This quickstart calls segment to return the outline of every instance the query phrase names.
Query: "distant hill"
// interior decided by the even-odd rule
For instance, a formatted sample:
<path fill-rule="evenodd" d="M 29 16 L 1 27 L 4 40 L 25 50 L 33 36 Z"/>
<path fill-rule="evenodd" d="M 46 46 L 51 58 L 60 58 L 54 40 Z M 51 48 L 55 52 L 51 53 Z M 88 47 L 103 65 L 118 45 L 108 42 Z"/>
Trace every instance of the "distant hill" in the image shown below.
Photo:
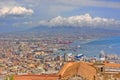
<path fill-rule="evenodd" d="M 62 34 L 66 35 L 64 34 L 69 35 L 67 34 L 72 35 L 82 35 L 82 36 L 86 35 L 90 36 L 89 35 L 93 36 L 91 35 L 96 36 L 107 36 L 116 35 L 120 35 L 120 31 L 118 30 L 112 30 L 108 29 L 98 28 L 84 27 L 49 27 L 43 26 L 40 26 L 33 28 L 26 31 L 26 32 L 30 33 L 41 34 L 46 34 L 53 35 L 58 34 Z"/>
<path fill-rule="evenodd" d="M 9 33 L 9 34 L 20 35 L 29 36 L 33 35 L 37 36 L 41 35 L 45 36 L 49 36 L 62 35 L 70 35 L 68 36 L 73 35 L 74 35 L 86 37 L 86 36 L 89 37 L 98 37 L 109 36 L 113 36 L 120 35 L 120 31 L 118 30 L 114 30 L 99 28 L 85 27 L 74 27 L 62 26 L 64 27 L 58 26 L 60 27 L 56 26 L 58 27 L 52 27 L 42 26 L 39 26 L 25 30 L 21 31 L 14 31 Z"/>

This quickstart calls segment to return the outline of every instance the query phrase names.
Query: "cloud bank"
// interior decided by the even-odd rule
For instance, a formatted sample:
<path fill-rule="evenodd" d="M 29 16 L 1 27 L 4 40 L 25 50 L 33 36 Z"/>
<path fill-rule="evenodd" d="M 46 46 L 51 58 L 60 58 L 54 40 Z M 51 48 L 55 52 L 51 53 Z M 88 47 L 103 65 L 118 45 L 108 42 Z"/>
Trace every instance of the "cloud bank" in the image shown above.
<path fill-rule="evenodd" d="M 24 7 L 19 6 L 15 6 L 13 7 L 4 7 L 0 8 L 0 17 L 3 17 L 11 15 L 14 16 L 22 16 L 20 15 L 24 16 L 27 16 L 33 14 L 35 12 L 31 9 L 28 9 Z"/>
<path fill-rule="evenodd" d="M 87 12 L 87 14 L 76 16 L 67 17 L 63 17 L 59 16 L 47 21 L 41 21 L 40 20 L 39 25 L 45 26 L 54 27 L 60 26 L 58 27 L 62 26 L 60 27 L 65 26 L 80 27 L 85 27 L 83 26 L 92 27 L 109 27 L 113 26 L 111 27 L 115 26 L 113 27 L 117 26 L 116 27 L 120 26 L 120 21 L 118 20 L 104 18 L 98 17 L 94 17 L 94 18 L 89 14 Z"/>

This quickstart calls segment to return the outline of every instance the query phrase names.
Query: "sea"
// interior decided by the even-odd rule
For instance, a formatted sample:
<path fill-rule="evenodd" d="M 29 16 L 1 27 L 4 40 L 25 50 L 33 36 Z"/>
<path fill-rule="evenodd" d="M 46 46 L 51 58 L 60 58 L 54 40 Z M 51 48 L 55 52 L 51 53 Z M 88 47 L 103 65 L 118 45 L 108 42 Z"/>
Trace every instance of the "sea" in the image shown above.
<path fill-rule="evenodd" d="M 90 39 L 82 40 L 78 40 L 73 43 L 72 42 L 72 46 L 80 46 L 79 50 L 78 48 L 77 51 L 71 53 L 81 54 L 84 54 L 86 56 L 91 56 L 89 57 L 96 56 L 100 56 L 98 55 L 102 52 L 100 51 L 104 51 L 105 54 L 118 54 L 116 55 L 120 56 L 120 36 L 113 36 L 109 37 L 105 37 L 99 38 Z"/>

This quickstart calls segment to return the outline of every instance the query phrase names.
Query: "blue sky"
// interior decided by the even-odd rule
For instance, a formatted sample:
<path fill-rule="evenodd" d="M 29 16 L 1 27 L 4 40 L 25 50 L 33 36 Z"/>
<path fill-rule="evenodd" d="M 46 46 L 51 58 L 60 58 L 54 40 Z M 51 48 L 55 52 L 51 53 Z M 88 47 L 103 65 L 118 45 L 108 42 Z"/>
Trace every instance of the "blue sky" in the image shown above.
<path fill-rule="evenodd" d="M 79 16 L 87 14 L 89 14 L 90 17 L 92 17 L 92 19 L 96 17 L 100 17 L 102 21 L 103 19 L 101 18 L 104 18 L 108 20 L 109 22 L 107 24 L 111 21 L 108 19 L 115 19 L 113 20 L 117 21 L 117 29 L 119 25 L 120 27 L 120 22 L 119 24 L 120 18 L 120 0 L 0 0 L 0 32 L 3 28 L 4 30 L 11 29 L 20 29 L 18 30 L 26 29 L 40 25 L 42 25 L 38 22 L 44 21 L 43 20 L 47 23 L 45 20 L 49 20 L 53 19 L 58 16 L 61 16 L 63 18 L 68 18 L 66 19 L 67 21 L 69 17 L 74 16 Z M 114 22 L 115 24 L 116 26 L 116 22 Z"/>

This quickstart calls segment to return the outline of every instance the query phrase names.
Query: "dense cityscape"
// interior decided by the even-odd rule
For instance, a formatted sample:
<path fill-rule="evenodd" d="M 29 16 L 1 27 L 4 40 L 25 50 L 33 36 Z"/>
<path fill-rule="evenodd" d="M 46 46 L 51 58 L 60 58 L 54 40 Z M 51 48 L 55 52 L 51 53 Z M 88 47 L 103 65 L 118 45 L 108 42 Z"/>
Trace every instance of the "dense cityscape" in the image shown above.
<path fill-rule="evenodd" d="M 63 62 L 66 61 L 65 56 L 69 54 L 66 53 L 68 50 L 76 52 L 75 51 L 81 46 L 70 46 L 70 44 L 77 38 L 69 38 L 65 40 L 65 38 L 55 37 L 57 38 L 42 39 L 44 38 L 35 38 L 30 40 L 26 39 L 21 39 L 1 38 L 0 40 L 0 44 L 1 48 L 0 48 L 1 68 L 1 74 L 5 75 L 14 74 L 27 74 L 32 73 L 36 74 L 45 73 L 46 71 L 50 71 L 52 72 L 60 70 L 61 66 L 65 63 Z M 71 54 L 71 61 L 74 61 L 74 56 L 73 58 Z"/>
<path fill-rule="evenodd" d="M 15 75 L 21 75 L 40 74 L 49 74 L 58 73 L 65 64 L 69 62 L 76 62 L 80 61 L 91 62 L 93 63 L 97 61 L 102 61 L 106 60 L 115 63 L 120 63 L 120 57 L 116 54 L 108 54 L 108 55 L 103 51 L 102 51 L 99 53 L 100 55 L 96 57 L 92 56 L 88 56 L 83 54 L 76 54 L 76 52 L 78 49 L 82 49 L 82 46 L 78 45 L 79 46 L 72 46 L 71 44 L 75 41 L 79 39 L 83 40 L 85 38 L 83 38 L 76 36 L 71 37 L 65 36 L 54 37 L 44 38 L 45 37 L 37 38 L 30 38 L 28 39 L 20 37 L 20 39 L 17 35 L 17 37 L 1 37 L 0 40 L 0 76 L 2 80 L 8 76 Z M 69 52 L 73 52 L 74 53 L 69 53 Z"/>
<path fill-rule="evenodd" d="M 120 0 L 50 0 L 0 0 L 0 80 L 120 80 Z"/>

